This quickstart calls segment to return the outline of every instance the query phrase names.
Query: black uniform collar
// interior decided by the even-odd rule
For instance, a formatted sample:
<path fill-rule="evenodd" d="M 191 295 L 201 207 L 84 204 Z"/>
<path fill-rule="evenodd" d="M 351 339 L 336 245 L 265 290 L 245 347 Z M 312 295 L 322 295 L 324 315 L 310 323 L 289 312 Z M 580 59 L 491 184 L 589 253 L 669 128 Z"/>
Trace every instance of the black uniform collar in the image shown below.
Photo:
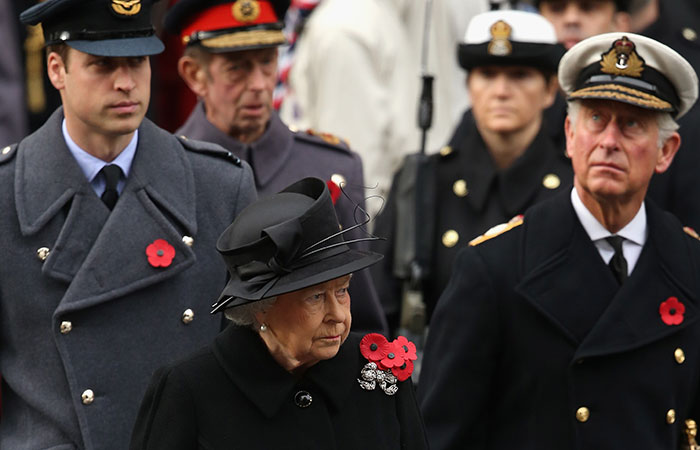
<path fill-rule="evenodd" d="M 349 397 L 351 390 L 355 385 L 360 369 L 359 337 L 352 332 L 333 359 L 320 362 L 308 369 L 301 378 L 296 378 L 277 364 L 258 335 L 246 327 L 230 326 L 216 338 L 212 349 L 219 363 L 232 381 L 258 408 L 268 418 L 274 417 L 280 410 L 285 402 L 293 402 L 294 396 L 297 390 L 308 390 L 312 396 L 322 395 L 336 410 L 340 410 Z"/>
<path fill-rule="evenodd" d="M 465 152 L 465 170 L 469 187 L 469 194 L 468 198 L 477 211 L 483 211 L 486 203 L 493 188 L 493 183 L 497 183 L 496 188 L 502 205 L 507 214 L 514 215 L 523 213 L 526 206 L 541 187 L 545 171 L 551 168 L 550 160 L 556 157 L 556 150 L 542 127 L 531 144 L 519 158 L 508 168 L 504 170 L 498 170 L 472 118 L 468 127 L 462 130 L 467 136 L 458 146 L 458 152 Z"/>

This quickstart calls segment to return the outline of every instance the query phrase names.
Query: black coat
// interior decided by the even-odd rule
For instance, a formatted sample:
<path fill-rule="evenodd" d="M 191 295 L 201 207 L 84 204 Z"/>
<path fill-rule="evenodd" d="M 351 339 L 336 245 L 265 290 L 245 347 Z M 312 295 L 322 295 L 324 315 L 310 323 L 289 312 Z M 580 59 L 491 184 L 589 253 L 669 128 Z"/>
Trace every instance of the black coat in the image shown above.
<path fill-rule="evenodd" d="M 156 373 L 144 399 L 132 438 L 131 450 L 148 450 L 243 449 L 247 450 L 292 449 L 427 449 L 424 432 L 410 379 L 400 383 L 396 396 L 388 396 L 378 388 L 373 391 L 362 390 L 357 380 L 366 361 L 359 352 L 360 335 L 352 332 L 335 357 L 312 366 L 301 378 L 295 378 L 276 363 L 257 334 L 247 328 L 232 326 L 219 335 L 212 346 L 179 364 L 163 369 Z M 295 404 L 295 395 L 302 390 L 312 395 L 312 403 L 303 409 Z"/>
<path fill-rule="evenodd" d="M 429 243 L 429 274 L 422 288 L 429 318 L 441 293 L 447 285 L 455 255 L 471 240 L 492 227 L 525 212 L 528 207 L 571 185 L 572 171 L 570 162 L 563 153 L 555 148 L 545 131 L 541 130 L 527 149 L 509 168 L 501 171 L 497 168 L 476 127 L 471 111 L 466 111 L 450 142 L 451 151 L 429 156 L 427 169 L 433 185 L 427 190 L 422 187 L 421 192 L 429 191 L 432 200 L 425 202 L 428 207 L 420 212 L 417 221 L 419 229 L 430 230 L 423 238 Z M 379 294 L 390 316 L 399 307 L 400 282 L 394 274 L 396 226 L 403 220 L 397 212 L 397 181 L 402 175 L 403 168 L 397 173 L 386 207 L 377 220 L 375 234 L 388 240 L 377 243 L 374 250 L 384 254 L 385 258 L 371 269 Z M 456 184 L 461 182 L 466 189 L 460 191 Z M 458 239 L 448 240 L 447 232 Z"/>
<path fill-rule="evenodd" d="M 569 192 L 565 192 L 532 208 L 525 214 L 523 224 L 460 253 L 455 263 L 452 279 L 437 307 L 428 339 L 418 395 L 432 449 L 492 449 L 551 450 L 574 449 L 679 449 L 685 418 L 699 419 L 698 392 L 700 385 L 700 242 L 685 233 L 676 218 L 646 201 L 649 236 L 630 278 L 620 288 L 572 209 Z M 660 304 L 673 296 L 685 305 L 684 319 L 680 325 L 668 325 L 661 320 Z M 589 410 L 587 421 L 579 421 L 577 413 L 582 406 Z"/>

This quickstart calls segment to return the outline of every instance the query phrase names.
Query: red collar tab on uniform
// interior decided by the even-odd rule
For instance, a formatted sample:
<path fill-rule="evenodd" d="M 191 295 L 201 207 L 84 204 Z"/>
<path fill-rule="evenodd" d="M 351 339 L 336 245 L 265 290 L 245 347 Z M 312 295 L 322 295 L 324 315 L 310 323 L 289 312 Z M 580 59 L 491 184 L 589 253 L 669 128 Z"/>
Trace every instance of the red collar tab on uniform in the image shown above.
<path fill-rule="evenodd" d="M 222 4 L 209 8 L 195 16 L 194 18 L 182 31 L 181 38 L 186 42 L 188 37 L 197 32 L 217 31 L 221 31 L 229 29 L 233 31 L 237 28 L 277 23 L 279 20 L 271 3 L 266 0 L 239 0 L 230 3 Z"/>

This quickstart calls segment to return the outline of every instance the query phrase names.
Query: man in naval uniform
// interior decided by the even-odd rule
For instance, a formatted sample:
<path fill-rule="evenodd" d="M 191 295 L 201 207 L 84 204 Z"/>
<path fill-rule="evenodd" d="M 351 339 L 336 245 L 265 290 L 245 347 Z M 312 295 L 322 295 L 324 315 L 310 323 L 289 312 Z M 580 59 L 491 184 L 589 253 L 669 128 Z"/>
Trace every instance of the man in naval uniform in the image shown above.
<path fill-rule="evenodd" d="M 615 32 L 589 38 L 572 47 L 559 63 L 559 81 L 568 98 L 569 112 L 566 122 L 567 150 L 574 168 L 574 188 L 532 207 L 522 218 L 480 237 L 458 255 L 451 280 L 436 309 L 428 339 L 419 390 L 419 399 L 432 449 L 633 449 L 676 450 L 689 443 L 685 428 L 700 415 L 700 245 L 697 234 L 645 198 L 651 175 L 667 171 L 681 142 L 674 120 L 684 115 L 698 98 L 698 79 L 690 64 L 672 49 L 644 36 Z"/>
<path fill-rule="evenodd" d="M 473 105 L 464 115 L 448 145 L 437 154 L 430 155 L 420 187 L 414 188 L 425 207 L 416 214 L 404 213 L 402 196 L 407 176 L 413 169 L 409 160 L 396 175 L 387 206 L 378 219 L 375 233 L 389 239 L 376 242 L 376 250 L 385 255 L 384 260 L 371 269 L 392 328 L 397 325 L 401 285 L 405 272 L 403 229 L 408 220 L 415 220 L 420 244 L 429 248 L 423 263 L 429 271 L 421 286 L 428 322 L 440 295 L 447 284 L 456 253 L 471 240 L 491 227 L 522 213 L 531 205 L 570 186 L 572 175 L 570 162 L 556 149 L 544 130 L 543 112 L 553 101 L 557 88 L 556 71 L 563 49 L 557 42 L 553 26 L 538 14 L 519 11 L 491 11 L 472 17 L 458 52 L 460 65 L 468 71 L 467 88 Z"/>
<path fill-rule="evenodd" d="M 338 139 L 330 135 L 291 131 L 280 119 L 272 107 L 272 96 L 276 82 L 278 46 L 285 42 L 282 19 L 290 2 L 282 0 L 181 0 L 172 7 L 165 19 L 166 29 L 180 36 L 186 48 L 178 63 L 178 72 L 200 100 L 187 120 L 175 134 L 219 144 L 250 164 L 254 173 L 259 196 L 267 196 L 277 192 L 298 179 L 311 176 L 327 180 L 342 188 L 346 194 L 337 196 L 336 207 L 341 225 L 346 228 L 364 220 L 364 195 L 362 164 L 359 156 Z M 380 304 L 368 272 L 362 271 L 354 275 L 351 287 L 353 298 L 353 329 L 380 331 L 386 328 Z M 345 235 L 349 240 L 362 237 L 361 229 L 357 229 Z"/>
<path fill-rule="evenodd" d="M 148 381 L 155 369 L 209 343 L 221 329 L 221 321 L 209 315 L 210 306 L 226 281 L 226 270 L 214 246 L 220 233 L 256 197 L 251 169 L 217 145 L 179 140 L 144 118 L 150 95 L 150 56 L 164 48 L 153 32 L 150 0 L 48 0 L 25 11 L 20 18 L 26 25 L 41 23 L 47 47 L 48 77 L 60 94 L 63 104 L 38 131 L 0 152 L 0 229 L 2 233 L 0 276 L 0 366 L 3 394 L 0 446 L 4 449 L 125 449 Z"/>

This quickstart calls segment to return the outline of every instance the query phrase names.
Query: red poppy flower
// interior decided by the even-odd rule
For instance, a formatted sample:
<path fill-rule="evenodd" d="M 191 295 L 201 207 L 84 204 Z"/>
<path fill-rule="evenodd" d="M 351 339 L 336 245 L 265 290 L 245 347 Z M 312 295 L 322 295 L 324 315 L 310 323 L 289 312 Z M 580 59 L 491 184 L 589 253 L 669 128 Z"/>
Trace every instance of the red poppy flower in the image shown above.
<path fill-rule="evenodd" d="M 334 182 L 331 180 L 327 180 L 326 183 L 329 189 L 331 197 L 333 204 L 335 204 L 339 198 L 341 194 L 341 190 L 339 186 Z"/>
<path fill-rule="evenodd" d="M 410 360 L 406 360 L 402 366 L 397 367 L 393 367 L 391 370 L 394 375 L 400 381 L 404 381 L 408 379 L 411 375 L 414 369 L 414 363 Z"/>
<path fill-rule="evenodd" d="M 163 239 L 156 239 L 154 242 L 147 246 L 146 251 L 146 256 L 147 254 L 149 264 L 155 267 L 168 267 L 171 263 L 175 256 L 175 248 Z"/>
<path fill-rule="evenodd" d="M 396 340 L 393 340 L 389 345 L 389 351 L 385 357 L 379 361 L 379 365 L 384 369 L 393 369 L 391 368 L 402 366 L 406 360 L 405 361 L 404 354 L 405 354 L 403 350 Z"/>
<path fill-rule="evenodd" d="M 397 345 L 400 350 L 401 356 L 406 360 L 417 360 L 416 348 L 415 344 L 409 341 L 403 336 L 398 336 L 394 341 Z"/>
<path fill-rule="evenodd" d="M 659 312 L 664 323 L 668 325 L 678 325 L 682 323 L 684 319 L 685 306 L 675 297 L 669 297 L 666 301 L 662 302 L 659 308 Z"/>
<path fill-rule="evenodd" d="M 363 337 L 360 343 L 360 347 L 362 355 L 371 362 L 376 362 L 386 357 L 390 349 L 390 345 L 386 338 L 382 335 L 377 333 L 370 333 Z"/>

